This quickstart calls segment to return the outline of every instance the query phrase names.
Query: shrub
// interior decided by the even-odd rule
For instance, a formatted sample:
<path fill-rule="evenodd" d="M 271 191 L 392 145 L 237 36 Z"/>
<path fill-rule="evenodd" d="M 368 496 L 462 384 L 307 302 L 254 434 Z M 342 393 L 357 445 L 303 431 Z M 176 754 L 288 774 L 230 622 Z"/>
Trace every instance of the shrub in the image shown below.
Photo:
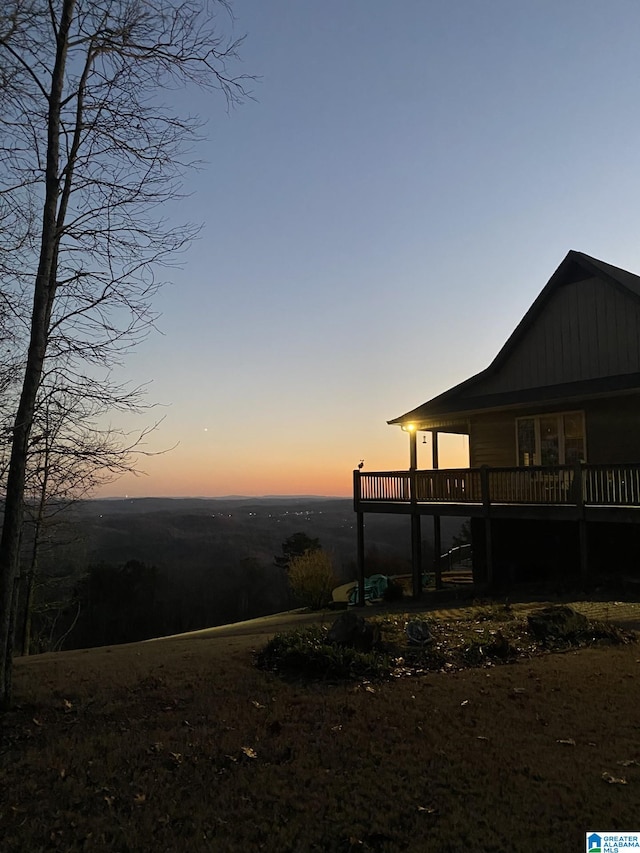
<path fill-rule="evenodd" d="M 310 550 L 302 555 L 292 558 L 287 570 L 290 585 L 293 593 L 301 605 L 314 609 L 319 609 L 327 604 L 331 599 L 332 590 L 338 585 L 339 581 L 334 571 L 331 558 L 327 553 L 321 550 Z"/>
<path fill-rule="evenodd" d="M 362 652 L 350 647 L 333 644 L 327 640 L 327 630 L 316 626 L 305 629 L 276 634 L 259 654 L 257 658 L 257 665 L 261 668 L 271 670 L 286 675 L 306 678 L 338 680 L 364 678 L 382 678 L 388 676 L 391 668 L 391 661 L 387 655 L 376 652 Z"/>

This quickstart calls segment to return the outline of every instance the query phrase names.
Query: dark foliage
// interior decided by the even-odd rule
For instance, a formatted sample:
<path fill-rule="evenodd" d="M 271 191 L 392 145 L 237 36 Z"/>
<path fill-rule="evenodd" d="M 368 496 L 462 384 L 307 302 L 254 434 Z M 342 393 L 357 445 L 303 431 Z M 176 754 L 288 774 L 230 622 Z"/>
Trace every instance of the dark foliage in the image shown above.
<path fill-rule="evenodd" d="M 287 538 L 282 544 L 282 555 L 274 557 L 274 561 L 277 566 L 283 568 L 288 568 L 292 559 L 302 556 L 309 552 L 317 551 L 322 549 L 319 538 L 312 538 L 303 532 L 297 532 Z"/>
<path fill-rule="evenodd" d="M 277 634 L 257 656 L 256 662 L 260 668 L 270 670 L 289 677 L 301 677 L 307 679 L 343 680 L 369 678 L 382 678 L 389 675 L 391 668 L 391 660 L 384 654 L 376 651 L 364 652 L 349 646 L 331 643 L 327 638 L 327 629 L 315 626 L 306 629 Z"/>

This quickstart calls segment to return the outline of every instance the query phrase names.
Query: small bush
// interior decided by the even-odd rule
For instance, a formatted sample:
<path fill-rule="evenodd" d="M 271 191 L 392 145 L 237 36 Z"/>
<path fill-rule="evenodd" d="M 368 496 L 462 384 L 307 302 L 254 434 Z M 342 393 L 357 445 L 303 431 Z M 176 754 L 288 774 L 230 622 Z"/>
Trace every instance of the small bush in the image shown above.
<path fill-rule="evenodd" d="M 361 652 L 352 648 L 329 643 L 326 630 L 317 626 L 312 626 L 306 629 L 288 632 L 275 635 L 258 655 L 257 666 L 286 675 L 318 679 L 340 680 L 364 678 L 382 678 L 388 675 L 391 669 L 391 662 L 386 655 L 375 652 Z"/>
<path fill-rule="evenodd" d="M 339 583 L 338 579 L 334 571 L 330 555 L 321 550 L 309 550 L 302 555 L 292 558 L 287 571 L 290 585 L 294 595 L 301 605 L 314 609 L 320 609 L 330 602 L 332 591 Z"/>

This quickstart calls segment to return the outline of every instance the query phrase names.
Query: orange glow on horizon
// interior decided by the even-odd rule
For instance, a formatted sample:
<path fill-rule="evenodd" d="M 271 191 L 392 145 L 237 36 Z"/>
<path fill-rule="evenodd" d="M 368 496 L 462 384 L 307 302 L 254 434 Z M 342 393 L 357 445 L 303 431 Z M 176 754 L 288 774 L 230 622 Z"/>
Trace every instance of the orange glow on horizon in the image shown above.
<path fill-rule="evenodd" d="M 321 495 L 343 497 L 351 497 L 353 472 L 360 458 L 365 458 L 364 471 L 406 470 L 409 466 L 409 444 L 408 437 L 399 440 L 400 430 L 390 431 L 389 440 L 361 455 L 353 450 L 327 447 L 322 454 L 310 455 L 308 447 L 301 446 L 282 449 L 269 455 L 262 455 L 259 450 L 243 454 L 237 450 L 219 458 L 210 458 L 204 448 L 182 449 L 143 460 L 145 474 L 124 476 L 99 490 L 93 497 L 172 497 L 242 495 L 252 496 L 271 495 Z M 439 460 L 441 468 L 468 467 L 468 436 L 441 434 L 439 438 Z M 418 468 L 431 468 L 431 440 L 427 436 L 427 444 L 417 441 Z"/>

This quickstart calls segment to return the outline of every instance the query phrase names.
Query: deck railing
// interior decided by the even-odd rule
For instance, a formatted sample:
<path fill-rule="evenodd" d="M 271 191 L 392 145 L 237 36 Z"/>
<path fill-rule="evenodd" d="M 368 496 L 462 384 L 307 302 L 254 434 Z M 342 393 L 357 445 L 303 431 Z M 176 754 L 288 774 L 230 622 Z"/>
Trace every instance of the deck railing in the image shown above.
<path fill-rule="evenodd" d="M 640 463 L 617 465 L 583 464 L 578 465 L 425 470 L 382 472 L 355 472 L 354 493 L 357 502 L 488 504 L 540 504 L 565 505 L 640 506 Z"/>

